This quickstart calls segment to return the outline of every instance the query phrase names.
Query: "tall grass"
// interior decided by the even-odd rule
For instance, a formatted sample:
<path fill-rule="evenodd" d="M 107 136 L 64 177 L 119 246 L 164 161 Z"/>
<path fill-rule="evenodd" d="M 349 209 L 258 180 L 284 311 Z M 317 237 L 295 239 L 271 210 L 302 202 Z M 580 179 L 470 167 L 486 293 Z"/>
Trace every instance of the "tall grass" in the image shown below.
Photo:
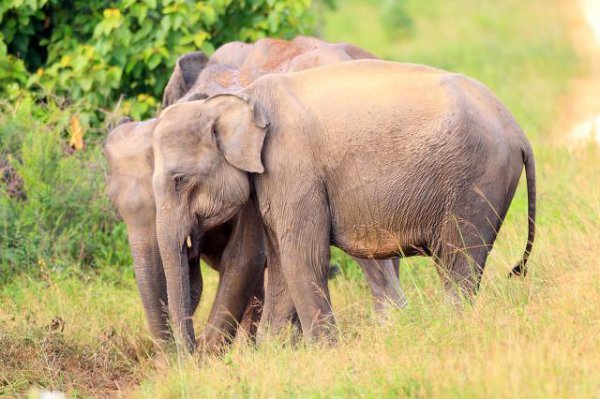
<path fill-rule="evenodd" d="M 526 239 L 526 196 L 521 186 L 487 265 L 478 302 L 459 315 L 444 306 L 440 284 L 430 259 L 410 259 L 401 263 L 401 283 L 411 302 L 405 310 L 391 312 L 384 322 L 374 315 L 368 290 L 354 268 L 331 283 L 333 304 L 341 331 L 339 344 L 332 348 L 270 342 L 256 349 L 239 342 L 224 357 L 178 357 L 153 352 L 130 273 L 119 279 L 87 279 L 87 274 L 63 275 L 41 265 L 41 278 L 20 277 L 0 290 L 0 394 L 15 395 L 34 383 L 49 388 L 67 390 L 72 396 L 117 395 L 136 397 L 494 397 L 594 397 L 600 395 L 600 347 L 597 342 L 600 295 L 600 271 L 597 256 L 600 246 L 600 149 L 592 146 L 574 150 L 556 146 L 552 136 L 564 134 L 553 127 L 570 77 L 578 71 L 577 58 L 568 44 L 559 4 L 542 0 L 407 2 L 406 11 L 414 21 L 412 36 L 390 34 L 381 29 L 381 7 L 376 1 L 352 0 L 339 2 L 339 9 L 326 17 L 326 38 L 354 42 L 385 58 L 426 63 L 473 76 L 489 86 L 513 112 L 534 144 L 538 170 L 538 230 L 528 278 L 507 280 L 505 276 L 522 253 Z M 194 324 L 202 326 L 214 294 L 216 275 L 207 271 L 207 290 Z M 114 234 L 114 242 L 122 245 L 122 235 Z M 113 260 L 115 269 L 127 259 Z M 338 252 L 336 260 L 345 261 Z"/>

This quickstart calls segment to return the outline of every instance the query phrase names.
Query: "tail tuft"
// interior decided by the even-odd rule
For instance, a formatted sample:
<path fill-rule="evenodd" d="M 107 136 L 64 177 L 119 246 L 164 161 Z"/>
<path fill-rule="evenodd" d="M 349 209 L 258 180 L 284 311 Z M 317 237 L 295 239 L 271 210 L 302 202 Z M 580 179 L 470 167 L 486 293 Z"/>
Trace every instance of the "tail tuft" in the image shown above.
<path fill-rule="evenodd" d="M 527 274 L 527 269 L 525 266 L 524 262 L 519 262 L 512 270 L 507 277 L 510 278 L 513 276 L 521 277 L 525 277 Z"/>

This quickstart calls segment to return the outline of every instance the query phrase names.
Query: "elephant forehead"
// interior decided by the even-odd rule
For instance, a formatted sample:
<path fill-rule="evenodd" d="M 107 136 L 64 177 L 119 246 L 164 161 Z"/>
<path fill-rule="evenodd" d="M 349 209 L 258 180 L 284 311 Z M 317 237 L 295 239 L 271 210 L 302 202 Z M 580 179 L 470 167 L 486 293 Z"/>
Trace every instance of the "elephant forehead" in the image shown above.
<path fill-rule="evenodd" d="M 205 178 L 216 164 L 216 154 L 203 146 L 199 147 L 190 147 L 180 151 L 173 151 L 165 156 L 160 163 L 157 163 L 157 168 L 161 169 L 164 179 L 175 174 L 184 174 L 190 176 L 194 176 L 197 178 Z"/>
<path fill-rule="evenodd" d="M 197 151 L 197 147 L 201 146 L 204 140 L 198 132 L 202 130 L 202 126 L 195 126 L 188 122 L 178 125 L 174 124 L 164 129 L 157 142 L 157 148 L 162 156 L 171 156 L 175 157 L 179 154 L 185 154 Z"/>
<path fill-rule="evenodd" d="M 209 124 L 209 118 L 203 115 L 201 109 L 186 107 L 176 110 L 179 112 L 173 112 L 161 118 L 161 121 L 157 128 L 154 136 L 158 145 L 181 146 L 187 146 L 195 144 L 203 139 L 203 134 L 206 130 Z"/>
<path fill-rule="evenodd" d="M 202 99 L 200 100 L 189 101 L 176 103 L 168 107 L 161 111 L 159 118 L 160 124 L 174 120 L 183 121 L 184 119 L 188 119 L 197 115 L 201 112 L 202 106 L 205 100 Z"/>
<path fill-rule="evenodd" d="M 120 162 L 121 159 L 128 158 L 136 158 L 145 159 L 148 155 L 152 153 L 152 136 L 155 120 L 143 122 L 131 122 L 119 126 L 112 131 L 107 139 L 105 147 L 106 152 L 109 157 L 109 162 Z"/>

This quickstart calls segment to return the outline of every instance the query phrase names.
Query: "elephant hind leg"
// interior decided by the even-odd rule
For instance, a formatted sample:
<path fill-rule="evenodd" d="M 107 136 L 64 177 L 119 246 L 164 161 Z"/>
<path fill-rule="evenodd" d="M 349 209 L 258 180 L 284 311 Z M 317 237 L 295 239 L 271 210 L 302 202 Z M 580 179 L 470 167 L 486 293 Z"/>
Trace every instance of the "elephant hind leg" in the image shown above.
<path fill-rule="evenodd" d="M 374 299 L 376 312 L 380 313 L 391 307 L 402 308 L 406 306 L 407 301 L 399 283 L 398 273 L 396 270 L 396 265 L 392 259 L 382 260 L 353 258 L 361 267 L 364 273 Z"/>
<path fill-rule="evenodd" d="M 449 301 L 458 308 L 462 308 L 465 303 L 471 303 L 478 290 L 487 258 L 497 235 L 499 224 L 490 221 L 498 218 L 494 217 L 491 219 L 487 219 L 475 224 L 456 218 L 447 221 L 434 248 L 433 255 L 438 271 Z"/>
<path fill-rule="evenodd" d="M 262 282 L 258 285 L 247 306 L 243 316 L 242 317 L 239 328 L 243 335 L 253 342 L 256 340 L 256 335 L 264 304 L 264 269 L 259 280 Z"/>

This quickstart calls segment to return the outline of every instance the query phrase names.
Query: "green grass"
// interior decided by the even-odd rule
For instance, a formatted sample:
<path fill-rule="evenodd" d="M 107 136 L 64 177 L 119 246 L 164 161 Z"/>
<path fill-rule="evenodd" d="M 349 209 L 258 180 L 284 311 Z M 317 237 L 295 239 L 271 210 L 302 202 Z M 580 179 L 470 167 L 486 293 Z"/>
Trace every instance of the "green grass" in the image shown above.
<path fill-rule="evenodd" d="M 600 269 L 597 258 L 600 247 L 600 151 L 596 146 L 575 150 L 556 146 L 554 136 L 564 134 L 553 127 L 570 78 L 579 71 L 577 58 L 567 42 L 562 11 L 556 3 L 540 0 L 407 2 L 406 10 L 415 23 L 411 37 L 393 36 L 383 30 L 380 18 L 382 9 L 376 1 L 339 0 L 338 10 L 327 15 L 324 31 L 327 39 L 351 41 L 385 58 L 430 64 L 477 78 L 490 87 L 514 113 L 534 145 L 538 171 L 538 231 L 528 279 L 506 280 L 506 274 L 520 257 L 526 240 L 526 200 L 522 184 L 489 260 L 477 304 L 459 315 L 444 307 L 441 288 L 430 259 L 412 259 L 402 262 L 401 282 L 411 302 L 406 310 L 393 312 L 383 325 L 375 317 L 366 285 L 353 268 L 332 283 L 332 299 L 341 332 L 339 345 L 329 348 L 272 342 L 255 349 L 238 342 L 224 357 L 193 358 L 156 352 L 148 338 L 129 264 L 104 265 L 94 272 L 67 273 L 55 271 L 51 259 L 32 265 L 36 277 L 19 276 L 0 290 L 0 395 L 17 396 L 33 384 L 68 391 L 70 396 L 185 397 L 524 397 L 595 397 L 600 395 L 600 348 L 597 342 Z M 194 324 L 201 328 L 213 298 L 217 276 L 207 270 L 207 290 Z M 58 317 L 65 327 L 51 327 Z M 121 234 L 114 244 L 123 246 Z"/>

